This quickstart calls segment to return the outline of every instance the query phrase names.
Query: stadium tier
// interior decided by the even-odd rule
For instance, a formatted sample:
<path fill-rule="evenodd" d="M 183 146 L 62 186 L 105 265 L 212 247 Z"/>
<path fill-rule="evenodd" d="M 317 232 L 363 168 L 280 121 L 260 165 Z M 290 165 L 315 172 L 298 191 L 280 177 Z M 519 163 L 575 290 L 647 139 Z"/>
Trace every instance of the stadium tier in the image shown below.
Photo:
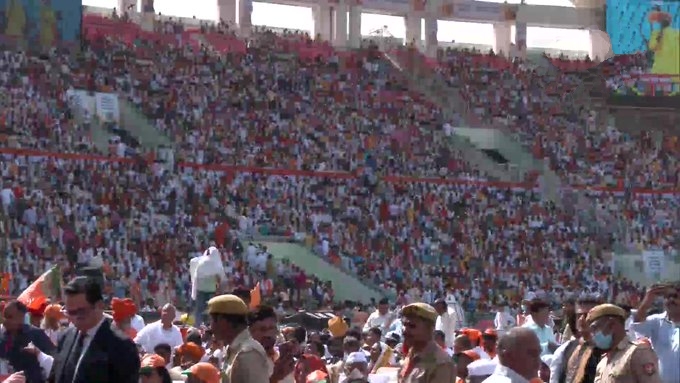
<path fill-rule="evenodd" d="M 618 301 L 635 300 L 641 286 L 612 272 L 612 252 L 654 249 L 672 253 L 677 249 L 679 166 L 677 137 L 629 136 L 608 121 L 601 121 L 587 99 L 571 96 L 582 85 L 578 75 L 565 71 L 540 71 L 531 64 L 468 50 L 443 50 L 438 63 L 428 62 L 437 81 L 460 92 L 468 108 L 450 113 L 427 95 L 414 90 L 406 75 L 385 52 L 370 44 L 361 50 L 340 51 L 300 33 L 258 30 L 246 42 L 226 28 L 185 29 L 177 24 L 153 33 L 127 21 L 86 14 L 83 25 L 84 49 L 78 56 L 33 57 L 10 51 L 2 52 L 2 65 L 10 71 L 3 79 L 2 152 L 2 230 L 9 253 L 5 266 L 14 275 L 8 293 L 17 292 L 52 263 L 85 263 L 99 254 L 103 257 L 112 295 L 134 290 L 136 300 L 172 301 L 188 294 L 189 278 L 187 256 L 204 250 L 211 241 L 222 247 L 234 286 L 253 284 L 262 273 L 234 257 L 234 239 L 273 236 L 302 239 L 325 260 L 388 292 L 412 297 L 450 285 L 459 289 L 465 308 L 487 311 L 502 300 L 518 304 L 524 291 L 548 289 L 558 297 L 582 289 L 610 294 Z M 542 198 L 535 174 L 516 183 L 503 182 L 486 171 L 451 141 L 457 127 L 501 127 L 520 137 L 522 145 L 536 158 L 545 159 L 560 178 L 563 191 L 582 190 L 576 206 Z M 120 149 L 120 136 L 109 150 L 98 149 L 90 132 L 100 117 L 86 114 L 68 90 L 110 93 L 142 114 L 157 134 L 172 141 L 172 162 L 141 145 L 135 152 Z M 299 271 L 291 265 L 263 272 L 284 279 Z M 554 59 L 557 68 L 586 68 L 588 63 Z M 636 64 L 632 58 L 612 61 L 615 72 Z M 121 120 L 116 131 L 132 131 L 135 127 Z M 422 58 L 409 56 L 410 64 Z"/>

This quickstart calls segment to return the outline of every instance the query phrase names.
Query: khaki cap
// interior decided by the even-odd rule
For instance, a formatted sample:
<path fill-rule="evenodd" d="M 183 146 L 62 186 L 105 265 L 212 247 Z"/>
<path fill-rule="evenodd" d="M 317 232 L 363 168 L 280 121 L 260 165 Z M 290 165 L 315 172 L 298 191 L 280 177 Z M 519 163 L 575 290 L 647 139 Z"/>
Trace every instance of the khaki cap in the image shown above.
<path fill-rule="evenodd" d="M 211 298 L 206 305 L 208 306 L 207 313 L 212 314 L 242 315 L 245 316 L 249 314 L 249 311 L 248 307 L 242 299 L 235 295 L 229 294 L 224 294 Z"/>
<path fill-rule="evenodd" d="M 434 308 L 431 305 L 420 302 L 416 303 L 410 304 L 402 308 L 402 315 L 408 317 L 408 316 L 421 318 L 422 319 L 433 322 L 436 322 L 438 315 Z"/>
<path fill-rule="evenodd" d="M 603 317 L 612 316 L 619 317 L 625 319 L 627 316 L 626 311 L 620 307 L 616 305 L 610 304 L 603 304 L 596 306 L 589 311 L 586 320 L 587 323 L 590 324 L 599 319 Z"/>

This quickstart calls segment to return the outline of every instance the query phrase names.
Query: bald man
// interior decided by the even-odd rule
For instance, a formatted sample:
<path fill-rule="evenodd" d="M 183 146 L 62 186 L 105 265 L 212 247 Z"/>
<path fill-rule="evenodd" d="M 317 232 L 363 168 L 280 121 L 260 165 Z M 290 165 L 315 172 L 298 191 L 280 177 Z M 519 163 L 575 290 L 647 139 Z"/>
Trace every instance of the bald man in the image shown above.
<path fill-rule="evenodd" d="M 152 353 L 157 345 L 162 344 L 168 344 L 174 349 L 182 345 L 183 341 L 182 335 L 179 328 L 173 324 L 176 314 L 176 310 L 174 306 L 170 304 L 166 304 L 161 310 L 161 319 L 145 326 L 137 335 L 133 341 L 139 345 L 148 353 Z"/>
<path fill-rule="evenodd" d="M 483 382 L 485 383 L 529 383 L 530 380 L 537 377 L 541 362 L 541 348 L 539 340 L 535 333 L 527 328 L 517 327 L 510 330 L 503 336 L 499 339 L 497 347 L 498 365 L 492 375 Z"/>

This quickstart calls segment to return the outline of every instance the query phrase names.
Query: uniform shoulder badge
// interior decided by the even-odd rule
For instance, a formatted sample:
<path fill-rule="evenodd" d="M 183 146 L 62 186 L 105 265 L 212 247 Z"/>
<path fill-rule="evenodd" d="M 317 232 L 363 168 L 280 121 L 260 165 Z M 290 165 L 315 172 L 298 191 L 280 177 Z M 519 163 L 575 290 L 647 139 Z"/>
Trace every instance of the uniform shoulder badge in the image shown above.
<path fill-rule="evenodd" d="M 650 376 L 655 374 L 657 369 L 656 363 L 647 363 L 643 365 L 643 372 Z"/>

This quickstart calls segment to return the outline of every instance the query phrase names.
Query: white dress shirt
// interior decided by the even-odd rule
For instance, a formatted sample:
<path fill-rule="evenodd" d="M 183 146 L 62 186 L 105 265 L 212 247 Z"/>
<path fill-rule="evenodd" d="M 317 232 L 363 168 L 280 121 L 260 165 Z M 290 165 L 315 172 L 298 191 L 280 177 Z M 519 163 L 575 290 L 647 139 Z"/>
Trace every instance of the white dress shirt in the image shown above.
<path fill-rule="evenodd" d="M 523 377 L 511 369 L 505 366 L 497 365 L 495 369 L 493 374 L 488 378 L 483 381 L 483 383 L 529 383 L 529 380 Z"/>
<path fill-rule="evenodd" d="M 509 312 L 503 311 L 501 312 L 497 312 L 494 319 L 494 326 L 500 336 L 503 333 L 516 325 L 515 320 Z"/>
<path fill-rule="evenodd" d="M 160 320 L 149 324 L 142 329 L 137 335 L 134 340 L 135 343 L 140 345 L 148 353 L 153 353 L 156 346 L 164 343 L 169 345 L 173 349 L 180 346 L 184 343 L 180 330 L 177 326 L 172 325 L 170 329 L 163 329 L 163 326 Z"/>
<path fill-rule="evenodd" d="M 388 311 L 385 315 L 381 315 L 378 310 L 377 310 L 370 314 L 365 324 L 364 323 L 363 331 L 365 332 L 374 327 L 380 328 L 385 335 L 394 317 L 394 314 Z"/>
<path fill-rule="evenodd" d="M 571 339 L 561 344 L 555 351 L 553 355 L 553 359 L 550 368 L 551 374 L 550 383 L 559 383 L 559 379 L 566 365 L 565 357 L 565 353 L 567 348 L 572 342 L 577 341 L 573 336 Z"/>
<path fill-rule="evenodd" d="M 453 347 L 454 340 L 455 336 L 455 331 L 457 328 L 457 324 L 458 320 L 455 312 L 452 308 L 448 308 L 446 312 L 438 316 L 436 322 L 435 329 L 443 332 L 445 336 L 445 343 L 447 347 Z"/>

